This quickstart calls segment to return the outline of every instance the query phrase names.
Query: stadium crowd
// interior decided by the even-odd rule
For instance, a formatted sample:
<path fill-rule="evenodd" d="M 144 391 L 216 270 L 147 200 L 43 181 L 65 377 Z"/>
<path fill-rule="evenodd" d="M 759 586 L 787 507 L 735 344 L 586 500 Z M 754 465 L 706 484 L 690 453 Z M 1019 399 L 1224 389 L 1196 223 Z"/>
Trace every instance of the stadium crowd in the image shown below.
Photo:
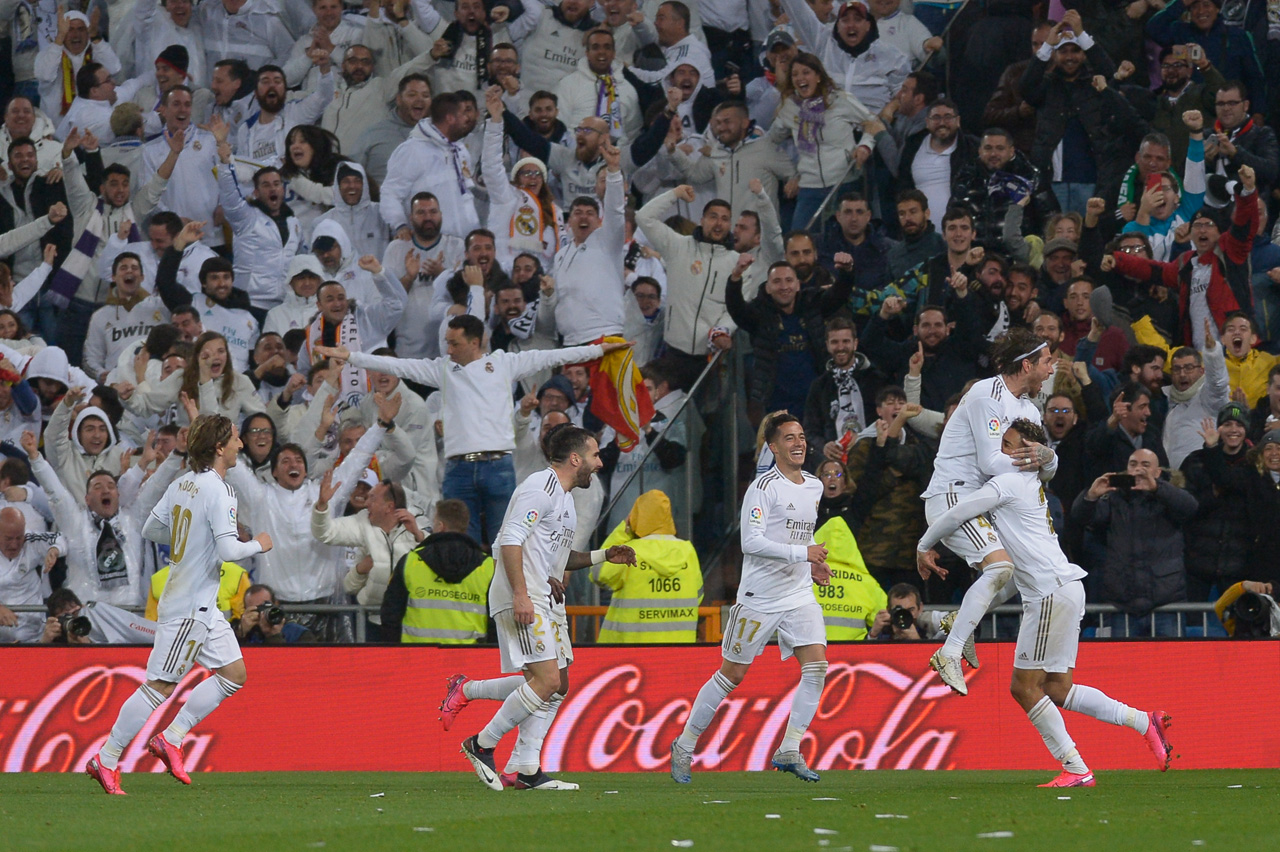
<path fill-rule="evenodd" d="M 368 0 L 362 5 L 333 0 L 26 0 L 0 5 L 8 25 L 0 51 L 0 412 L 0 641 L 86 641 L 63 616 L 104 606 L 153 608 L 165 584 L 168 550 L 141 537 L 143 521 L 183 463 L 186 425 L 200 413 L 222 413 L 241 425 L 242 460 L 231 472 L 243 538 L 268 531 L 274 550 L 223 570 L 223 604 L 244 641 L 353 641 L 351 616 L 287 610 L 354 601 L 367 607 L 369 641 L 469 642 L 484 638 L 491 539 L 516 483 L 543 465 L 539 437 L 568 421 L 597 432 L 606 467 L 591 489 L 575 492 L 582 550 L 597 527 L 635 548 L 651 575 L 608 564 L 583 573 L 616 600 L 661 598 L 674 612 L 639 630 L 643 609 L 611 608 L 600 641 L 691 641 L 704 581 L 698 558 L 736 516 L 738 495 L 717 492 L 711 475 L 736 420 L 746 436 L 779 409 L 801 417 L 823 493 L 818 537 L 831 551 L 833 586 L 821 591 L 831 639 L 915 638 L 921 604 L 958 601 L 969 572 L 922 584 L 914 566 L 926 486 L 942 427 L 970 381 L 992 374 L 987 346 L 1012 327 L 1032 328 L 1059 360 L 1037 402 L 1060 463 L 1047 492 L 1053 523 L 1071 558 L 1089 570 L 1089 599 L 1131 613 L 1135 631 L 1169 632 L 1163 604 L 1213 601 L 1243 581 L 1280 582 L 1280 223 L 1280 3 L 1275 0 L 847 0 Z M 642 425 L 618 415 L 632 382 L 601 360 L 601 340 L 632 340 Z M 570 583 L 570 602 L 586 601 L 586 583 Z M 48 615 L 9 610 L 48 602 Z"/>

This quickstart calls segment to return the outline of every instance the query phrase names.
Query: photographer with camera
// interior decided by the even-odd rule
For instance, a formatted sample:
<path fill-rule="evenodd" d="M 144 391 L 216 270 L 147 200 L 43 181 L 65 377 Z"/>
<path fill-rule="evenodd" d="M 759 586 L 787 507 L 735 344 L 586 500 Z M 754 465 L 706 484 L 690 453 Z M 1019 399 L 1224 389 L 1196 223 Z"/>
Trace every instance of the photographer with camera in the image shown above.
<path fill-rule="evenodd" d="M 913 584 L 899 583 L 889 589 L 887 608 L 878 612 L 867 636 L 868 641 L 903 641 L 942 638 L 939 623 L 942 613 L 924 611 L 921 594 Z"/>
<path fill-rule="evenodd" d="M 1241 581 L 1229 587 L 1215 604 L 1214 608 L 1228 635 L 1237 638 L 1267 638 L 1280 636 L 1280 607 L 1272 596 L 1273 584 L 1250 581 Z"/>
<path fill-rule="evenodd" d="M 317 640 L 315 634 L 305 627 L 288 619 L 284 611 L 277 603 L 273 588 L 264 584 L 255 584 L 244 593 L 244 613 L 239 619 L 230 622 L 240 644 L 314 644 Z"/>
<path fill-rule="evenodd" d="M 156 623 L 131 612 L 101 601 L 82 602 L 76 594 L 67 587 L 53 591 L 45 603 L 48 614 L 38 644 L 98 645 L 103 644 L 153 644 Z"/>

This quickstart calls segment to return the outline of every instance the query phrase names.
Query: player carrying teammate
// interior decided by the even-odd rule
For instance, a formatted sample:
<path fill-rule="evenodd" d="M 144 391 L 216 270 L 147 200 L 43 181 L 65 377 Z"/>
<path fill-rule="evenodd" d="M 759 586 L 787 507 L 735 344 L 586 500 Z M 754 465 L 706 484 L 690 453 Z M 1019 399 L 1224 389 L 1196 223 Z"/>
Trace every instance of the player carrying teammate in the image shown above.
<path fill-rule="evenodd" d="M 171 484 L 149 517 L 142 533 L 149 539 L 170 545 L 170 575 L 159 601 L 155 642 L 146 667 L 147 680 L 124 704 L 108 738 L 99 753 L 89 759 L 85 770 L 110 794 L 122 795 L 117 764 L 124 750 L 193 665 L 200 664 L 214 673 L 194 688 L 168 728 L 151 739 L 147 748 L 183 785 L 192 783 L 183 766 L 182 742 L 187 732 L 243 686 L 248 676 L 236 636 L 217 605 L 221 563 L 244 559 L 272 549 L 271 538 L 264 532 L 247 542 L 238 541 L 236 495 L 224 480 L 226 471 L 235 465 L 241 445 L 237 427 L 224 415 L 199 416 L 190 426 L 187 439 L 189 472 Z"/>
<path fill-rule="evenodd" d="M 1104 722 L 1128 726 L 1143 735 L 1163 771 L 1168 768 L 1172 751 L 1164 732 L 1171 718 L 1162 711 L 1144 712 L 1125 705 L 1094 688 L 1072 683 L 1081 621 L 1085 609 L 1084 570 L 1068 561 L 1057 539 L 1049 513 L 1044 486 L 1033 471 L 1001 473 L 931 523 L 918 546 L 917 559 L 922 569 L 938 570 L 936 553 L 930 548 L 971 520 L 993 512 L 1005 547 L 1013 560 L 1014 580 L 1021 595 L 1023 611 L 1016 644 L 1011 693 L 1027 713 L 1052 755 L 1063 764 L 1063 772 L 1042 787 L 1095 786 L 1095 781 L 1065 727 L 1059 707 L 1087 714 Z M 1001 438 L 1001 451 L 1006 457 L 1047 442 L 1043 428 L 1027 419 L 1015 419 Z"/>
<path fill-rule="evenodd" d="M 828 665 L 825 656 L 826 638 L 823 612 L 813 593 L 812 584 L 828 585 L 831 575 L 825 546 L 814 543 L 818 503 L 824 489 L 818 479 L 802 470 L 807 450 L 805 435 L 798 419 L 790 414 L 777 415 L 766 429 L 765 440 L 776 460 L 773 467 L 756 478 L 745 494 L 740 520 L 741 542 L 744 558 L 736 605 L 731 609 L 722 644 L 722 667 L 700 689 L 680 736 L 671 744 L 671 776 L 678 783 L 690 783 L 693 757 L 698 738 L 710 725 L 721 702 L 742 682 L 752 662 L 776 632 L 783 661 L 794 655 L 801 665 L 801 679 L 793 696 L 788 728 L 771 764 L 778 770 L 789 772 L 806 781 L 819 781 L 819 775 L 808 768 L 799 746 L 821 700 Z"/>
<path fill-rule="evenodd" d="M 1040 424 L 1041 415 L 1029 397 L 1035 396 L 1053 373 L 1055 361 L 1046 343 L 1026 329 L 1015 328 L 994 344 L 992 358 L 1001 374 L 974 383 L 948 421 L 941 438 L 930 484 L 923 494 L 926 518 L 930 524 L 994 476 L 1013 471 L 1039 471 L 1039 480 L 1048 481 L 1056 470 L 1056 456 L 1046 445 L 1030 444 L 1013 453 L 1013 463 L 1001 450 L 1001 436 L 1010 423 L 1020 417 Z M 984 516 L 977 514 L 942 540 L 945 545 L 961 559 L 981 572 L 965 595 L 944 644 L 929 661 L 946 684 L 962 695 L 968 691 L 959 662 L 980 620 L 991 606 L 1002 603 L 1014 595 L 1013 566 L 996 530 Z M 977 665 L 976 656 L 968 645 L 970 665 Z"/>
<path fill-rule="evenodd" d="M 552 429 L 545 437 L 543 451 L 551 466 L 527 478 L 513 494 L 494 545 L 497 564 L 489 592 L 489 607 L 496 624 L 502 672 L 524 672 L 526 681 L 513 683 L 509 677 L 495 682 L 507 692 L 499 711 L 479 733 L 462 742 L 462 750 L 483 783 L 500 792 L 504 786 L 494 764 L 494 749 L 503 736 L 519 725 L 525 748 L 536 757 L 554 716 L 553 710 L 568 694 L 567 667 L 573 659 L 564 607 L 556 607 L 564 572 L 610 561 L 633 565 L 635 557 L 633 549 L 623 546 L 583 553 L 571 550 L 577 519 L 571 490 L 586 487 L 602 464 L 596 439 L 583 428 L 565 424 Z M 577 790 L 578 785 L 550 778 L 538 767 L 531 773 L 519 771 L 530 766 L 517 767 L 516 787 L 531 789 Z"/>

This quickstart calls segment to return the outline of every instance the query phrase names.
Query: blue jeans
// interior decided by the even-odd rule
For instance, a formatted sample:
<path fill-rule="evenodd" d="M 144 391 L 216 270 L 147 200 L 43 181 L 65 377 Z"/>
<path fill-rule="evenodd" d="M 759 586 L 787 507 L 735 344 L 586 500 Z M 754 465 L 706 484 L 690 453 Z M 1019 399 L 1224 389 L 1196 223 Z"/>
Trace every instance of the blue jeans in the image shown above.
<path fill-rule="evenodd" d="M 1051 185 L 1063 212 L 1075 211 L 1081 215 L 1085 215 L 1088 199 L 1093 196 L 1095 189 L 1095 184 L 1074 183 L 1066 182 L 1056 182 Z"/>
<path fill-rule="evenodd" d="M 810 219 L 820 208 L 824 200 L 831 191 L 831 187 L 817 188 L 802 188 L 798 190 L 791 227 L 796 230 L 802 230 L 806 228 Z M 851 182 L 842 185 L 833 198 L 837 199 L 846 192 L 851 192 L 857 190 L 855 184 Z"/>
<path fill-rule="evenodd" d="M 469 462 L 456 458 L 447 460 L 442 492 L 445 499 L 457 499 L 465 502 L 471 515 L 467 533 L 478 543 L 491 543 L 496 536 L 516 485 L 512 455 L 508 454 L 497 460 Z M 481 526 L 482 512 L 485 520 L 483 534 Z"/>

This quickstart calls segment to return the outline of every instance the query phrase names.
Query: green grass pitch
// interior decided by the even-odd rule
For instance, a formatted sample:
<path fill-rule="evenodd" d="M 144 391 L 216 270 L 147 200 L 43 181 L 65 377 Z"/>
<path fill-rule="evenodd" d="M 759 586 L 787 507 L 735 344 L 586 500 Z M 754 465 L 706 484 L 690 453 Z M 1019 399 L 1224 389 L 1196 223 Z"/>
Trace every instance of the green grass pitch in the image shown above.
<path fill-rule="evenodd" d="M 470 773 L 305 773 L 199 774 L 190 789 L 161 774 L 124 775 L 127 798 L 108 798 L 85 775 L 0 774 L 0 850 L 272 850 L 449 850 L 454 851 L 539 849 L 555 852 L 634 850 L 810 850 L 876 852 L 919 850 L 1232 850 L 1277 848 L 1280 770 L 1102 772 L 1094 789 L 1044 790 L 1033 787 L 1052 773 L 1004 772 L 829 772 L 815 785 L 778 773 L 700 773 L 689 786 L 676 786 L 666 774 L 566 774 L 584 786 L 580 792 L 487 791 Z"/>

